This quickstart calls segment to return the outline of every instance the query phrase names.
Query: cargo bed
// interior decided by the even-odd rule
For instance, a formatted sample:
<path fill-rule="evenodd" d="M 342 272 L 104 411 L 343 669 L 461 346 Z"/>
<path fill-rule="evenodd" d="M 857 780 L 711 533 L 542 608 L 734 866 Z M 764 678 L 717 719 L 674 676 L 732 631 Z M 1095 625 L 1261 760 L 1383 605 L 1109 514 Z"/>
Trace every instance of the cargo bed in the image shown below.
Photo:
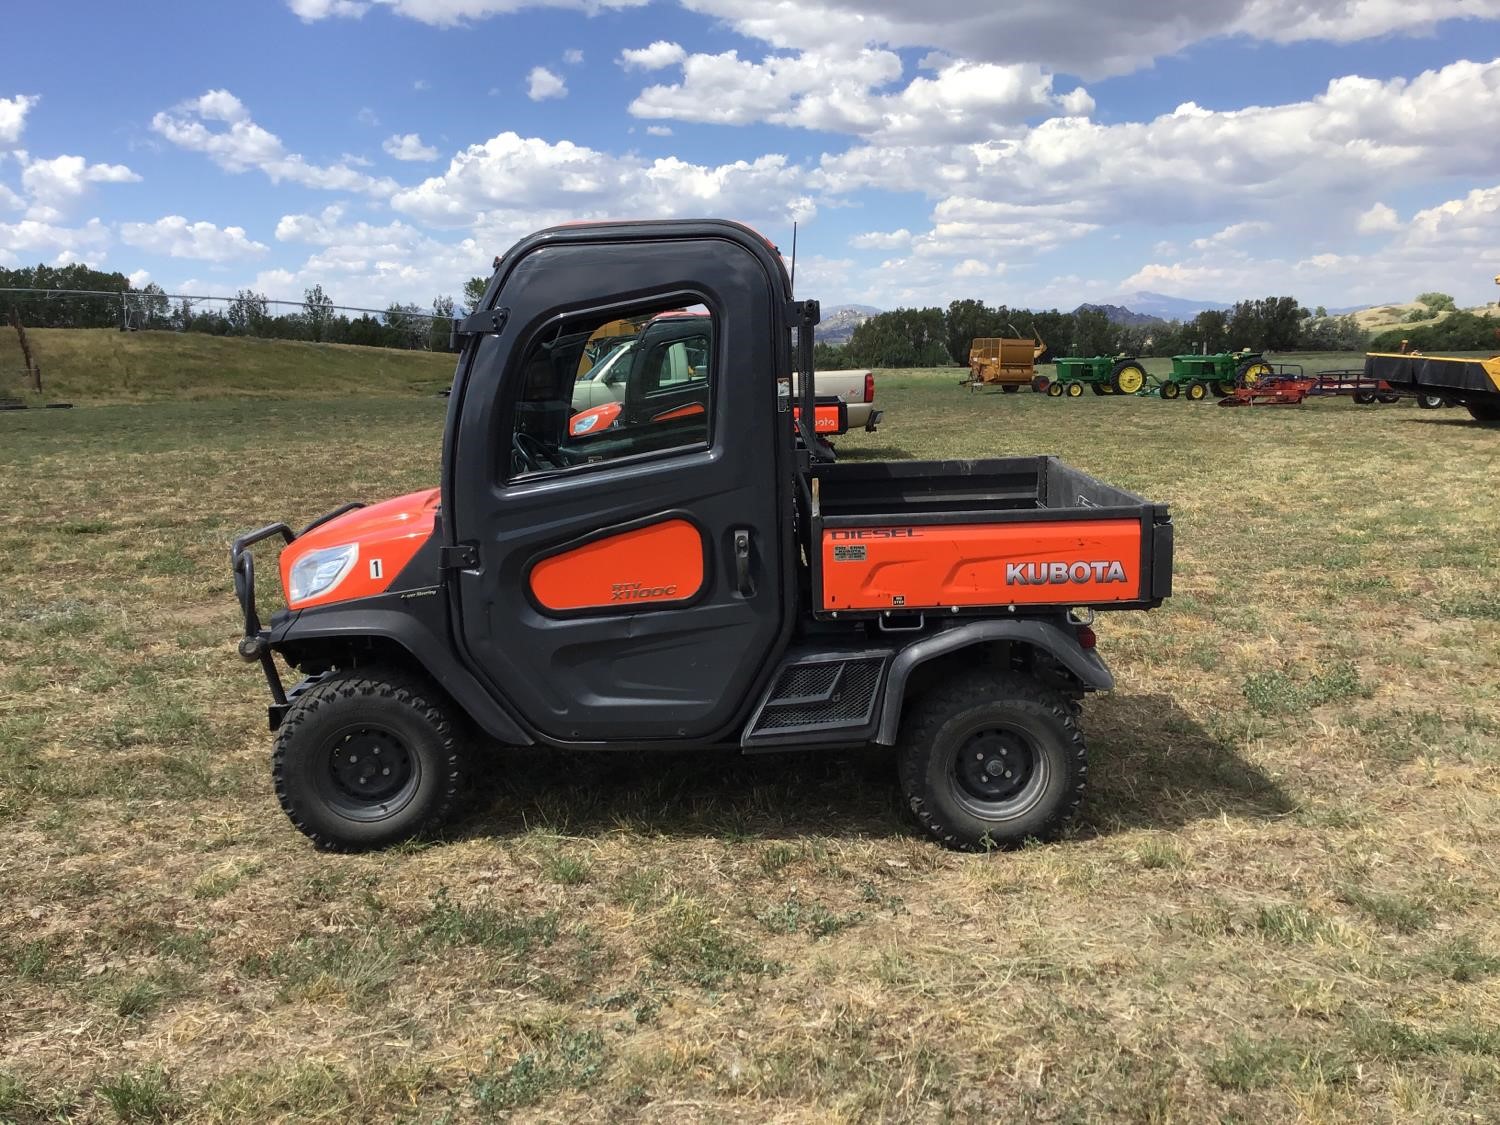
<path fill-rule="evenodd" d="M 1168 509 L 1099 480 L 1052 457 L 1015 457 L 969 461 L 848 463 L 815 466 L 810 487 L 812 593 L 815 612 L 827 616 L 892 616 L 941 612 L 950 614 L 1020 607 L 1154 608 L 1171 593 L 1172 527 Z"/>

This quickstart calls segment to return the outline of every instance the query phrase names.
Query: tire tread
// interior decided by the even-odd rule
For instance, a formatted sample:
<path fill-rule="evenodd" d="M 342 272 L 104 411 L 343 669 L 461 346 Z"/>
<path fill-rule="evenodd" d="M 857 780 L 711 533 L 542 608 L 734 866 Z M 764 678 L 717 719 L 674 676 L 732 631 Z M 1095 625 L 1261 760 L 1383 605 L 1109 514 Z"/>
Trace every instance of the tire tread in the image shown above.
<path fill-rule="evenodd" d="M 911 705 L 900 738 L 899 776 L 912 815 L 927 833 L 948 849 L 970 852 L 1018 846 L 1022 841 L 995 842 L 988 845 L 959 833 L 933 803 L 919 796 L 925 787 L 926 748 L 933 744 L 941 728 L 954 714 L 976 701 L 1025 701 L 1044 707 L 1063 729 L 1070 785 L 1043 826 L 1029 835 L 1042 840 L 1055 838 L 1081 805 L 1087 783 L 1087 751 L 1075 705 L 1063 694 L 1049 690 L 1032 677 L 1011 673 L 991 674 L 974 672 L 930 690 Z"/>
<path fill-rule="evenodd" d="M 409 709 L 430 727 L 442 743 L 447 776 L 436 801 L 418 823 L 411 827 L 408 836 L 423 835 L 445 822 L 459 802 L 466 765 L 464 733 L 441 701 L 441 695 L 426 678 L 398 667 L 362 667 L 334 673 L 305 692 L 288 711 L 278 731 L 272 755 L 272 780 L 278 803 L 296 828 L 309 838 L 318 849 L 329 852 L 350 853 L 369 850 L 372 845 L 342 840 L 314 828 L 298 813 L 289 792 L 287 758 L 299 730 L 326 708 L 372 698 L 388 699 Z"/>

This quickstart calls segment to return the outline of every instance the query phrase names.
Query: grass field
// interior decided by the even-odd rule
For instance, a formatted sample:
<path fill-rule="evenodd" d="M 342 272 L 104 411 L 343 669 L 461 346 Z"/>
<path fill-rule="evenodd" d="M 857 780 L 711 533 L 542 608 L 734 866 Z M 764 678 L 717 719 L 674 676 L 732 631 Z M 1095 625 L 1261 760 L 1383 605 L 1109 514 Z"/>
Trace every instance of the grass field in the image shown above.
<path fill-rule="evenodd" d="M 300 399 L 434 392 L 451 384 L 455 357 L 440 353 L 249 338 L 223 338 L 192 333 L 156 332 L 122 333 L 113 329 L 32 329 L 27 333 L 43 378 L 43 400 L 93 404 L 288 396 Z M 0 332 L 0 396 L 36 397 L 24 392 L 24 364 L 16 334 L 5 324 Z"/>
<path fill-rule="evenodd" d="M 1177 526 L 1177 593 L 1160 612 L 1102 617 L 1096 627 L 1120 689 L 1085 705 L 1092 791 L 1074 831 L 1062 842 L 989 857 L 950 855 L 917 836 L 900 815 L 889 754 L 574 756 L 495 750 L 493 779 L 445 841 L 352 858 L 317 855 L 283 818 L 269 789 L 264 684 L 237 659 L 226 544 L 238 530 L 435 483 L 443 404 L 430 396 L 199 401 L 0 415 L 0 996 L 0 1120 L 223 1120 L 1080 1121 L 1491 1121 L 1500 1118 L 1500 512 L 1494 497 L 1498 439 L 1459 412 L 1319 401 L 1298 409 L 1236 410 L 1144 399 L 971 395 L 944 371 L 880 373 L 887 425 L 840 446 L 849 458 L 1051 453 L 1173 507 Z"/>

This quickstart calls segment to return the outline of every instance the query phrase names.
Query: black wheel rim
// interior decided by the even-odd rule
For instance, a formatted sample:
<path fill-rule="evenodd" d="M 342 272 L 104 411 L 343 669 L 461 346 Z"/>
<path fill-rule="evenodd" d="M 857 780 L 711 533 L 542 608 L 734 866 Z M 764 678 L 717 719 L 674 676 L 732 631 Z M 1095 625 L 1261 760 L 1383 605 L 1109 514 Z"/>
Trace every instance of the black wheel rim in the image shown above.
<path fill-rule="evenodd" d="M 1047 785 L 1050 773 L 1048 761 L 1028 735 L 1018 729 L 1007 727 L 984 727 L 972 731 L 959 741 L 951 766 L 954 797 L 970 812 L 985 821 L 1007 821 L 1023 815 L 1035 807 Z"/>
<path fill-rule="evenodd" d="M 420 763 L 403 740 L 387 728 L 369 725 L 352 725 L 337 732 L 325 742 L 318 770 L 318 788 L 325 802 L 335 811 L 348 819 L 368 822 L 381 820 L 396 814 L 412 801 L 421 779 Z"/>

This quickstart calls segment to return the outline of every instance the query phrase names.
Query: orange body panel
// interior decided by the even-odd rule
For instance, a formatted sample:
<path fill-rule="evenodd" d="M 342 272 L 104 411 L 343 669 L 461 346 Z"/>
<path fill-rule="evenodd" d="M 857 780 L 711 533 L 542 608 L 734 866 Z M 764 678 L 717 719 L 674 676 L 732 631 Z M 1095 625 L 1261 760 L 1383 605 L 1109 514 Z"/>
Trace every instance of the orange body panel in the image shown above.
<path fill-rule="evenodd" d="M 301 536 L 281 552 L 279 562 L 283 591 L 288 591 L 292 565 L 310 551 L 358 542 L 360 552 L 349 572 L 333 588 L 316 597 L 289 604 L 290 609 L 300 609 L 382 594 L 431 535 L 440 498 L 440 490 L 432 488 L 351 511 Z"/>
<path fill-rule="evenodd" d="M 839 407 L 834 403 L 824 405 L 815 405 L 814 424 L 814 432 L 820 434 L 832 433 L 837 435 L 840 431 Z M 800 407 L 794 405 L 793 412 L 794 423 L 800 419 Z"/>
<path fill-rule="evenodd" d="M 679 603 L 693 599 L 703 587 L 705 568 L 705 548 L 700 531 L 687 520 L 670 519 L 649 526 L 604 537 L 545 559 L 531 569 L 529 580 L 532 595 L 543 608 L 559 612 Z"/>
<path fill-rule="evenodd" d="M 821 547 L 822 609 L 826 611 L 909 609 L 1050 604 L 1069 606 L 1141 599 L 1141 524 L 1135 520 L 1079 520 L 988 524 L 824 529 Z"/>

